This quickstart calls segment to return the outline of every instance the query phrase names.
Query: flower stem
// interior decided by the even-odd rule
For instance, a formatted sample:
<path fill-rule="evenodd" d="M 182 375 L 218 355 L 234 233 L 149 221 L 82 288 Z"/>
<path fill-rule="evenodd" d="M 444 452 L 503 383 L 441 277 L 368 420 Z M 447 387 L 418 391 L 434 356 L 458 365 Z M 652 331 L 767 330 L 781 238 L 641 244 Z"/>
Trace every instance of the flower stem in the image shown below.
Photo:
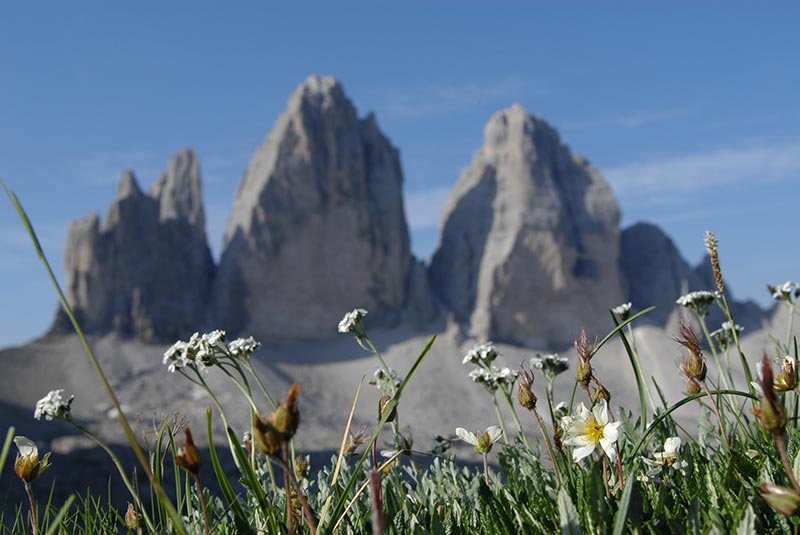
<path fill-rule="evenodd" d="M 538 412 L 535 408 L 531 411 L 534 415 L 546 445 L 553 464 L 554 470 L 558 484 L 561 486 L 562 484 L 559 467 L 558 467 L 553 449 L 550 440 L 543 422 Z"/>
<path fill-rule="evenodd" d="M 728 451 L 730 451 L 731 447 L 724 427 L 724 423 L 717 404 L 712 395 L 708 387 L 707 381 L 703 380 L 702 383 L 710 402 L 719 422 L 720 432 L 725 444 Z"/>
<path fill-rule="evenodd" d="M 28 482 L 24 482 L 24 484 L 29 501 L 30 507 L 30 512 L 32 531 L 33 535 L 37 535 L 38 533 L 37 515 L 36 512 L 35 502 L 32 490 Z"/>
<path fill-rule="evenodd" d="M 783 434 L 775 434 L 776 445 L 788 476 L 796 492 L 800 493 L 800 485 L 795 477 L 793 469 L 789 461 L 786 451 L 785 438 Z"/>
<path fill-rule="evenodd" d="M 504 441 L 506 444 L 510 444 L 505 425 L 503 417 L 496 399 L 496 395 L 492 396 L 493 403 L 497 417 L 498 417 L 498 421 L 502 430 Z"/>
<path fill-rule="evenodd" d="M 197 489 L 201 503 L 204 518 L 205 532 L 206 535 L 210 534 L 209 518 L 207 508 L 206 500 L 203 491 L 203 487 L 198 474 L 194 474 Z"/>
<path fill-rule="evenodd" d="M 524 432 L 522 427 L 521 422 L 516 411 L 512 400 L 509 392 L 504 389 L 502 389 L 503 394 L 510 408 L 512 416 L 514 420 L 517 427 L 519 433 L 525 446 L 530 450 L 531 447 Z"/>
<path fill-rule="evenodd" d="M 489 485 L 490 487 L 489 470 L 488 461 L 488 457 L 487 453 L 484 453 L 483 456 L 484 472 L 485 478 L 485 482 L 488 488 Z"/>

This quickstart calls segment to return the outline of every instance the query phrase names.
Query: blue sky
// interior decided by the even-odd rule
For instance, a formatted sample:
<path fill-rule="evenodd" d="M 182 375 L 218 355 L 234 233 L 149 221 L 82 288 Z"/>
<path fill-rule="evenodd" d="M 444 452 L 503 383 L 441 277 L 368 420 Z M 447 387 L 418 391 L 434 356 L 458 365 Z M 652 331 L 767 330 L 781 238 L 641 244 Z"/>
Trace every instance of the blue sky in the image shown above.
<path fill-rule="evenodd" d="M 601 7 L 588 3 L 317 3 L 220 3 L 178 1 L 122 3 L 0 3 L 0 175 L 23 201 L 59 273 L 68 222 L 97 210 L 104 217 L 122 170 L 132 168 L 145 189 L 156 179 L 171 154 L 189 145 L 198 151 L 202 165 L 211 246 L 218 250 L 233 194 L 250 158 L 284 108 L 288 96 L 308 74 L 332 74 L 339 78 L 361 114 L 375 110 L 382 129 L 401 151 L 413 248 L 424 259 L 435 248 L 440 211 L 450 188 L 482 142 L 482 128 L 493 113 L 517 101 L 558 128 L 565 143 L 588 158 L 613 185 L 623 212 L 623 225 L 644 220 L 661 225 L 693 264 L 701 259 L 703 231 L 713 228 L 720 238 L 722 266 L 736 294 L 768 302 L 764 284 L 800 279 L 800 253 L 797 246 L 797 204 L 800 194 L 800 61 L 799 9 L 787 3 L 679 3 L 644 8 L 632 2 Z M 9 205 L 0 199 L 0 346 L 22 342 L 44 331 L 55 311 L 55 297 Z"/>

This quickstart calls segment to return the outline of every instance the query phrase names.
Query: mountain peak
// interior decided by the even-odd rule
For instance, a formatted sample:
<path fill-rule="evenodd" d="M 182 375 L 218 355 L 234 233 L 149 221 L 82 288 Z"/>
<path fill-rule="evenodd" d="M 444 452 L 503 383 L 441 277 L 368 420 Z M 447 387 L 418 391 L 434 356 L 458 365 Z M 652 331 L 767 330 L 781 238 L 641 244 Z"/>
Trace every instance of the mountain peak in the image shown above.
<path fill-rule="evenodd" d="M 123 172 L 120 178 L 116 196 L 116 200 L 124 199 L 133 196 L 141 196 L 142 192 L 139 186 L 133 171 L 129 169 Z"/>

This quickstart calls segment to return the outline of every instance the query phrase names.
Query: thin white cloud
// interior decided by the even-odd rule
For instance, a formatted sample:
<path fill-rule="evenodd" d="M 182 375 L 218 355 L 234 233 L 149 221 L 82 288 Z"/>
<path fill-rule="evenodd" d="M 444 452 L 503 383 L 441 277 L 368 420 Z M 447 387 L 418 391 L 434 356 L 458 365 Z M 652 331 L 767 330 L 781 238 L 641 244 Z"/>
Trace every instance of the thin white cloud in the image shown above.
<path fill-rule="evenodd" d="M 413 192 L 407 193 L 404 200 L 407 220 L 410 228 L 413 231 L 429 229 L 438 229 L 442 213 L 447 200 L 451 192 L 450 188 L 441 187 L 427 190 L 420 190 Z"/>
<path fill-rule="evenodd" d="M 561 128 L 565 130 L 582 130 L 614 127 L 619 128 L 634 128 L 681 119 L 694 114 L 695 110 L 688 108 L 678 108 L 674 109 L 651 111 L 642 111 L 575 121 L 566 121 L 561 124 Z"/>
<path fill-rule="evenodd" d="M 619 196 L 627 200 L 646 200 L 653 203 L 659 202 L 663 204 L 726 185 L 772 181 L 797 180 L 800 176 L 800 141 L 770 147 L 724 148 L 705 153 L 695 154 L 666 159 L 638 162 L 608 169 L 603 172 Z"/>
<path fill-rule="evenodd" d="M 399 117 L 410 118 L 447 114 L 464 111 L 477 106 L 502 100 L 510 104 L 512 100 L 519 98 L 523 88 L 521 80 L 514 78 L 509 78 L 486 84 L 469 83 L 458 85 L 440 85 L 410 88 L 403 90 L 391 90 L 387 92 L 384 107 L 386 113 Z"/>

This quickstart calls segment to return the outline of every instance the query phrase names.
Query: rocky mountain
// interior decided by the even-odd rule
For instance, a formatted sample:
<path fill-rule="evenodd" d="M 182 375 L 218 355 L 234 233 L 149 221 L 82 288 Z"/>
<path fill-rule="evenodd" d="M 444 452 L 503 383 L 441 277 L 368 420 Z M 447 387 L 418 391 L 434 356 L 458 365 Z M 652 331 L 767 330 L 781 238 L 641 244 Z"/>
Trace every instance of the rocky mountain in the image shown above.
<path fill-rule="evenodd" d="M 483 146 L 475 156 L 472 164 L 460 177 L 445 208 L 440 243 L 429 268 L 429 275 L 434 291 L 472 335 L 478 338 L 542 347 L 568 343 L 582 326 L 595 333 L 608 328 L 608 308 L 620 303 L 624 297 L 618 264 L 620 239 L 619 223 L 620 213 L 613 193 L 603 178 L 584 158 L 573 154 L 561 141 L 557 132 L 542 119 L 530 115 L 519 104 L 494 115 L 485 128 Z"/>
<path fill-rule="evenodd" d="M 401 192 L 403 177 L 397 150 L 382 133 L 373 114 L 361 119 L 335 78 L 312 76 L 298 87 L 270 134 L 257 150 L 237 190 L 224 241 L 224 247 L 214 288 L 214 311 L 221 326 L 229 331 L 253 333 L 266 338 L 318 338 L 332 335 L 343 312 L 357 306 L 367 309 L 374 324 L 392 325 L 401 320 L 417 321 L 436 313 L 423 268 L 411 255 Z"/>
<path fill-rule="evenodd" d="M 621 237 L 620 267 L 625 284 L 626 298 L 631 302 L 635 311 L 654 305 L 656 309 L 642 318 L 642 322 L 665 326 L 675 317 L 677 297 L 691 291 L 717 289 L 710 261 L 707 256 L 694 268 L 683 258 L 671 239 L 658 226 L 648 223 L 637 223 L 623 230 Z M 730 287 L 726 283 L 726 293 L 735 321 L 749 332 L 763 327 L 768 316 L 754 301 L 736 301 Z M 724 315 L 714 306 L 707 322 L 712 330 L 725 321 Z"/>
<path fill-rule="evenodd" d="M 133 173 L 129 170 L 122 174 L 117 193 L 104 222 L 95 214 L 73 223 L 69 230 L 64 263 L 67 297 L 85 329 L 90 332 L 114 332 L 148 341 L 164 341 L 186 336 L 205 323 L 210 284 L 214 273 L 214 265 L 207 245 L 199 164 L 194 151 L 185 149 L 171 159 L 167 169 L 154 184 L 148 194 L 141 190 Z M 68 321 L 60 309 L 54 325 L 55 331 L 67 327 Z"/>

